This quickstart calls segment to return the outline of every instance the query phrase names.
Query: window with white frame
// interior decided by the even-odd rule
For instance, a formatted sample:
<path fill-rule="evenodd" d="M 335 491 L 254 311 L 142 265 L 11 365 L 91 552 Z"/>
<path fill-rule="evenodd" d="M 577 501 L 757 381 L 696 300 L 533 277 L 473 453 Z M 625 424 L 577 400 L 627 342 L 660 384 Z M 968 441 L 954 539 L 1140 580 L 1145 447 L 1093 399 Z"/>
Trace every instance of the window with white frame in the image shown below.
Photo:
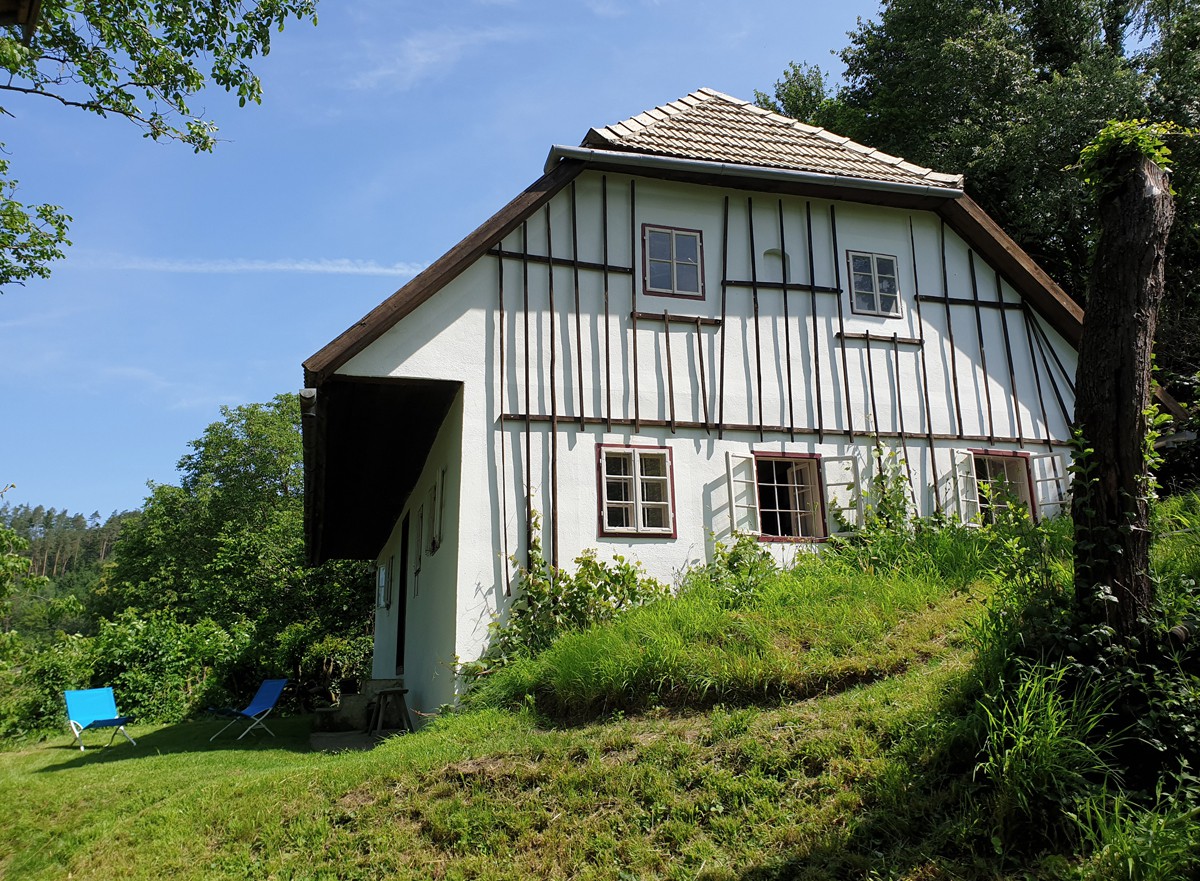
<path fill-rule="evenodd" d="M 644 289 L 647 294 L 684 297 L 699 299 L 703 297 L 702 243 L 700 231 L 645 225 L 643 229 L 644 277 Z"/>
<path fill-rule="evenodd" d="M 897 261 L 893 256 L 862 252 L 848 251 L 847 256 L 850 272 L 852 310 L 857 313 L 894 317 L 901 315 L 898 284 Z"/>
<path fill-rule="evenodd" d="M 674 512 L 670 450 L 666 448 L 622 447 L 600 446 L 599 451 L 600 489 L 600 534 L 674 535 Z"/>

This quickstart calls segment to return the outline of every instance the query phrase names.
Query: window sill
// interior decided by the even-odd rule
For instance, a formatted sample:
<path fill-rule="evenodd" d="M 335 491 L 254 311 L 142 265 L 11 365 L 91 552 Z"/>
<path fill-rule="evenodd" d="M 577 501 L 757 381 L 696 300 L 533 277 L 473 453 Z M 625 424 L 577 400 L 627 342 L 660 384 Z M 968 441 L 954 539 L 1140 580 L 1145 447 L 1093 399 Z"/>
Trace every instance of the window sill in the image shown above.
<path fill-rule="evenodd" d="M 775 543 L 806 544 L 824 543 L 828 541 L 828 537 L 782 536 L 765 535 L 759 534 L 756 539 L 761 542 Z"/>

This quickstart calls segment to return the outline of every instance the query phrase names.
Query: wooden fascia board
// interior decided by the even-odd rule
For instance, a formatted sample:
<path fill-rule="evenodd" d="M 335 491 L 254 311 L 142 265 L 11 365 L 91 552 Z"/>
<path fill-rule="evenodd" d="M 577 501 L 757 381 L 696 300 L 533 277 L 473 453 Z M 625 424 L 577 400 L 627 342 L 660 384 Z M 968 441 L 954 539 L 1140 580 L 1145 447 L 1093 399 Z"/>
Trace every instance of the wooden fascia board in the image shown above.
<path fill-rule="evenodd" d="M 398 322 L 439 291 L 494 245 L 515 229 L 536 210 L 542 206 L 583 170 L 583 162 L 568 159 L 562 161 L 398 291 L 304 362 L 306 385 L 316 387 Z"/>
<path fill-rule="evenodd" d="M 937 212 L 947 224 L 966 241 L 968 245 L 995 267 L 1064 338 L 1077 349 L 1080 343 L 1084 311 L 1050 277 L 977 203 L 965 194 L 938 206 Z"/>
<path fill-rule="evenodd" d="M 586 162 L 587 170 L 615 173 L 737 190 L 884 206 L 914 210 L 933 210 L 946 201 L 946 197 L 839 185 L 797 180 L 793 183 L 776 178 L 759 179 L 697 170 L 659 168 L 621 163 L 621 153 L 614 152 L 611 159 L 597 159 Z"/>

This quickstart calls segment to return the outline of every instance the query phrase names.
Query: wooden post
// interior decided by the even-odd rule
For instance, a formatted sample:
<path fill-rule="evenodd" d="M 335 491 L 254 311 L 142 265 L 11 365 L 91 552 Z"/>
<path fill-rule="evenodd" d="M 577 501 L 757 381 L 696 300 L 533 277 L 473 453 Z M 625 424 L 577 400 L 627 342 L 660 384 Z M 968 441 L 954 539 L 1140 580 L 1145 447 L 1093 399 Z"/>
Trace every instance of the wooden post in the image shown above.
<path fill-rule="evenodd" d="M 533 521 L 531 449 L 531 422 L 532 402 L 530 392 L 530 338 L 528 232 L 527 222 L 522 221 L 522 265 L 524 348 L 524 407 L 525 415 L 524 434 L 525 456 L 526 538 L 526 569 L 532 566 Z"/>
<path fill-rule="evenodd" d="M 1024 447 L 1025 443 L 1023 424 L 1015 374 L 1015 368 L 1011 345 L 1010 333 L 1007 318 L 1007 311 L 1004 298 L 1000 273 L 995 271 L 996 301 L 1001 304 L 999 309 L 1005 347 L 1006 358 L 1010 382 L 1013 409 L 1020 446 Z"/>
<path fill-rule="evenodd" d="M 499 466 L 501 502 L 504 580 L 504 596 L 511 596 L 511 586 L 510 553 L 507 514 L 507 473 L 506 430 L 503 420 L 505 409 L 506 363 L 505 330 L 506 319 L 504 295 L 504 257 L 499 255 L 497 262 L 499 336 L 498 334 L 499 352 L 499 401 L 498 406 L 500 417 L 497 422 L 500 438 L 501 453 Z"/>
<path fill-rule="evenodd" d="M 632 340 L 634 425 L 635 433 L 640 432 L 640 398 L 638 348 L 637 306 L 636 295 L 638 281 L 637 260 L 638 256 L 635 199 L 635 181 L 631 178 L 629 184 L 630 218 L 630 252 L 633 271 L 631 278 L 631 318 Z"/>
<path fill-rule="evenodd" d="M 612 388 L 611 365 L 611 336 L 609 296 L 610 292 L 609 263 L 609 239 L 607 181 L 606 175 L 601 177 L 602 202 L 602 224 L 603 298 L 605 343 L 604 347 L 605 367 L 606 421 L 606 430 L 612 432 Z M 631 255 L 631 271 L 636 269 L 633 255 Z"/>
<path fill-rule="evenodd" d="M 951 388 L 956 420 L 956 431 L 960 438 L 963 434 L 963 426 L 960 399 L 958 388 L 957 357 L 957 350 L 954 339 L 950 295 L 948 287 L 948 275 L 946 253 L 946 229 L 944 221 L 941 225 L 940 244 L 942 284 L 944 298 L 947 335 L 950 345 Z"/>
<path fill-rule="evenodd" d="M 990 388 L 990 375 L 988 371 L 982 323 L 982 311 L 975 268 L 974 254 L 973 250 L 968 250 L 969 269 L 971 281 L 972 297 L 975 309 L 977 335 L 983 373 L 983 383 L 985 395 L 987 418 L 986 432 L 991 443 L 995 442 L 994 418 Z"/>
<path fill-rule="evenodd" d="M 729 197 L 725 196 L 723 206 L 721 288 L 720 368 L 718 384 L 718 438 L 723 438 L 725 421 L 724 416 L 725 364 L 727 326 L 727 317 L 726 313 L 727 303 L 728 254 L 729 204 Z"/>
<path fill-rule="evenodd" d="M 581 431 L 584 427 L 585 420 L 581 316 L 579 263 L 577 219 L 576 183 L 573 179 L 570 186 L 572 253 L 572 264 L 575 312 L 578 398 L 577 402 L 579 427 Z"/>
<path fill-rule="evenodd" d="M 823 417 L 823 400 L 821 380 L 821 365 L 817 308 L 814 244 L 812 226 L 811 202 L 805 201 L 808 267 L 808 278 L 810 293 L 811 324 L 812 330 L 811 345 L 814 373 L 814 381 L 813 388 L 816 404 L 815 412 L 818 432 L 818 442 L 823 443 L 824 422 Z"/>
<path fill-rule="evenodd" d="M 792 375 L 792 363 L 790 345 L 789 293 L 788 289 L 789 275 L 789 256 L 786 247 L 783 200 L 779 199 L 778 204 L 780 248 L 782 278 L 784 285 L 782 293 L 783 299 L 783 316 L 785 351 L 786 385 L 788 404 L 788 420 L 790 439 L 795 442 L 795 432 L 794 401 Z"/>
<path fill-rule="evenodd" d="M 829 207 L 835 276 L 835 285 L 839 290 L 837 302 L 839 333 L 839 342 L 842 366 L 842 372 L 849 441 L 853 442 L 855 433 L 852 413 L 845 341 L 845 335 L 843 297 L 840 270 L 840 260 L 837 236 L 835 207 L 832 203 Z"/>
<path fill-rule="evenodd" d="M 675 413 L 673 369 L 670 338 L 671 326 L 669 312 L 664 309 L 662 316 L 664 327 L 665 355 L 667 362 L 667 369 L 669 417 L 671 432 L 675 434 Z"/>
<path fill-rule="evenodd" d="M 551 544 L 550 563 L 552 571 L 558 569 L 558 513 L 558 436 L 556 328 L 558 315 L 555 308 L 552 221 L 549 202 L 545 210 L 547 256 L 551 260 L 547 268 L 548 278 L 548 298 L 550 322 L 549 342 L 550 348 L 549 378 L 551 410 Z"/>
<path fill-rule="evenodd" d="M 764 440 L 763 388 L 762 373 L 761 338 L 757 278 L 755 235 L 754 230 L 752 198 L 747 197 L 747 215 L 752 291 L 752 301 L 755 347 L 757 418 L 760 441 Z"/>
<path fill-rule="evenodd" d="M 917 258 L 915 246 L 915 235 L 911 214 L 909 218 L 910 246 L 913 261 L 914 285 L 914 298 L 917 315 L 918 331 L 917 335 L 920 342 L 920 357 L 922 381 L 924 416 L 926 427 L 926 436 L 929 454 L 935 504 L 937 511 L 941 511 L 941 501 L 936 456 L 936 449 L 934 444 L 927 361 L 925 346 L 924 324 L 921 309 L 921 299 Z"/>

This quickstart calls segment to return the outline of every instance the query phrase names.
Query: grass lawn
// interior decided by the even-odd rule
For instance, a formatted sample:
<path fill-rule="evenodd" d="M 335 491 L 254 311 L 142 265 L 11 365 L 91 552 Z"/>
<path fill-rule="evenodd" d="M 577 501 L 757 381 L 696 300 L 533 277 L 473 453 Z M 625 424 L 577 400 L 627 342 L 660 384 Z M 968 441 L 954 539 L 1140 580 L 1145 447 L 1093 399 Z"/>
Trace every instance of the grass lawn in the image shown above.
<path fill-rule="evenodd" d="M 369 753 L 322 754 L 308 751 L 308 719 L 279 719 L 271 725 L 279 735 L 208 741 L 218 722 L 131 728 L 137 747 L 91 732 L 83 754 L 66 737 L 0 754 L 0 796 L 7 808 L 0 839 L 0 870 L 11 879 L 75 879 L 642 878 L 835 878 L 889 866 L 895 877 L 952 878 L 939 867 L 940 834 L 920 818 L 943 794 L 923 790 L 894 746 L 916 742 L 954 696 L 957 674 L 969 661 L 962 625 L 979 607 L 950 589 L 901 601 L 895 593 L 852 597 L 861 640 L 849 645 L 845 628 L 808 627 L 806 665 L 781 664 L 796 638 L 798 606 L 773 630 L 763 610 L 789 605 L 779 586 L 759 609 L 729 611 L 730 633 L 753 624 L 757 657 L 796 686 L 749 699 L 699 709 L 663 705 L 582 724 L 543 727 L 529 711 L 487 707 L 441 719 L 416 735 L 393 738 Z M 813 594 L 813 584 L 796 582 L 797 598 Z M 745 665 L 731 662 L 728 675 L 737 681 Z"/>

